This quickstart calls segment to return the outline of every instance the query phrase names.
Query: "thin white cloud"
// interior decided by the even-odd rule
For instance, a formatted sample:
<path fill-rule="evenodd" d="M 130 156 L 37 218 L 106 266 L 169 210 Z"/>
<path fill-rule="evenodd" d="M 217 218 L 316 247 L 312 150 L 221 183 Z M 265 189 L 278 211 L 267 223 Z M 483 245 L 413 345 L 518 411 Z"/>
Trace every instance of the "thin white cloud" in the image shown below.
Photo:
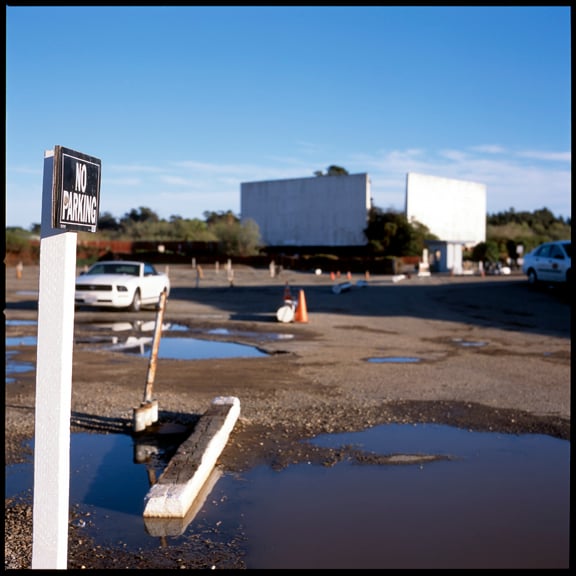
<path fill-rule="evenodd" d="M 40 175 L 43 173 L 42 169 L 25 166 L 6 166 L 6 171 L 15 174 L 21 174 Z"/>
<path fill-rule="evenodd" d="M 508 155 L 512 157 L 525 158 L 542 161 L 565 162 L 571 162 L 571 151 L 551 152 L 536 150 L 528 150 L 512 151 L 498 145 L 483 145 L 470 148 L 470 151 L 487 154 L 491 154 Z"/>
<path fill-rule="evenodd" d="M 483 145 L 472 147 L 471 146 L 471 150 L 476 152 L 490 154 L 502 154 L 507 153 L 507 150 L 503 147 L 499 145 L 491 144 L 486 144 L 488 145 Z"/>
<path fill-rule="evenodd" d="M 160 181 L 166 184 L 178 186 L 183 186 L 188 187 L 197 185 L 195 181 L 191 179 L 177 176 L 169 175 L 160 175 Z"/>
<path fill-rule="evenodd" d="M 142 185 L 143 179 L 134 177 L 132 178 L 116 178 L 102 177 L 102 186 L 129 187 L 134 187 Z"/>
<path fill-rule="evenodd" d="M 173 163 L 174 167 L 185 170 L 197 177 L 203 176 L 218 179 L 224 177 L 239 184 L 243 182 L 288 178 L 299 178 L 313 175 L 314 170 L 321 169 L 308 167 L 309 162 L 304 163 L 299 158 L 275 158 L 275 161 L 266 160 L 262 165 L 254 164 L 222 164 L 191 161 L 191 160 Z"/>
<path fill-rule="evenodd" d="M 108 171 L 114 172 L 131 173 L 163 173 L 167 169 L 156 166 L 152 166 L 143 164 L 106 164 L 105 168 Z"/>
<path fill-rule="evenodd" d="M 321 152 L 322 148 L 314 143 L 305 141 L 296 141 L 295 145 L 297 146 L 298 151 L 306 155 L 317 155 Z"/>
<path fill-rule="evenodd" d="M 439 153 L 439 157 L 455 163 L 459 164 L 468 162 L 470 158 L 469 154 L 463 151 L 457 150 L 441 150 Z"/>
<path fill-rule="evenodd" d="M 255 168 L 248 165 L 240 164 L 224 164 L 200 162 L 190 160 L 175 162 L 174 161 L 173 166 L 191 171 L 202 173 L 218 174 L 227 173 L 225 174 L 236 173 L 240 174 L 254 169 Z"/>
<path fill-rule="evenodd" d="M 527 158 L 545 161 L 571 162 L 571 152 L 553 152 L 531 151 L 522 151 L 517 153 L 517 156 L 524 158 Z"/>

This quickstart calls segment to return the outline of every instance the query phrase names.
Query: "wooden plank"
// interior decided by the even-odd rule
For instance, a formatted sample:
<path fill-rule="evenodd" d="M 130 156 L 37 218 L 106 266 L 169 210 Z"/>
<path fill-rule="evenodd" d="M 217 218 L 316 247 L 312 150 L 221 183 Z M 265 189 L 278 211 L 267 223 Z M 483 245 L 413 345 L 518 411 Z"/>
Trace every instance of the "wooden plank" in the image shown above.
<path fill-rule="evenodd" d="M 210 475 L 240 414 L 240 403 L 237 397 L 217 397 L 196 425 L 194 431 L 187 440 L 182 443 L 157 482 L 150 489 L 145 499 L 144 517 L 155 518 L 184 518 Z"/>

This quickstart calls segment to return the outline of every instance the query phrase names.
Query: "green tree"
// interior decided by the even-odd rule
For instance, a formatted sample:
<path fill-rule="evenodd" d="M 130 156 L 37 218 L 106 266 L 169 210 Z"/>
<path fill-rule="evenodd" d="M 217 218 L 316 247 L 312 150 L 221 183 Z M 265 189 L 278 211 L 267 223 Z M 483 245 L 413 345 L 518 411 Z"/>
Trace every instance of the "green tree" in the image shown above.
<path fill-rule="evenodd" d="M 19 227 L 7 227 L 5 234 L 5 249 L 6 253 L 16 254 L 21 255 L 26 251 L 29 244 L 31 234 Z"/>
<path fill-rule="evenodd" d="M 121 226 L 117 219 L 109 212 L 104 212 L 99 215 L 98 222 L 98 230 L 104 232 L 104 231 L 117 232 L 121 230 Z"/>
<path fill-rule="evenodd" d="M 391 209 L 384 211 L 376 207 L 369 209 L 368 224 L 364 232 L 369 244 L 374 251 L 390 256 L 415 256 L 420 255 L 425 247 L 425 240 L 437 239 L 426 226 L 417 221 L 409 222 L 404 214 Z"/>
<path fill-rule="evenodd" d="M 160 221 L 159 217 L 152 209 L 145 207 L 141 207 L 137 210 L 133 209 L 121 218 L 120 223 L 122 235 L 133 240 L 157 240 L 162 239 L 161 226 L 156 226 Z"/>
<path fill-rule="evenodd" d="M 187 241 L 197 241 L 212 242 L 217 240 L 216 236 L 210 230 L 207 223 L 199 219 L 185 219 L 179 216 L 171 216 L 169 226 L 170 240 Z"/>
<path fill-rule="evenodd" d="M 241 222 L 237 220 L 224 218 L 219 220 L 210 226 L 210 230 L 214 233 L 221 246 L 221 251 L 225 254 L 232 256 L 248 256 L 257 254 L 261 245 L 261 241 L 259 228 L 253 220 L 248 220 Z"/>
<path fill-rule="evenodd" d="M 145 207 L 141 207 L 137 210 L 133 208 L 128 214 L 127 212 L 121 220 L 122 225 L 134 223 L 147 222 L 157 222 L 161 219 L 154 211 L 149 208 Z"/>
<path fill-rule="evenodd" d="M 220 222 L 231 223 L 239 223 L 241 219 L 230 210 L 227 211 L 222 211 L 218 212 L 210 211 L 204 211 L 203 215 L 207 224 L 210 226 Z"/>
<path fill-rule="evenodd" d="M 320 170 L 315 171 L 314 174 L 317 177 L 326 175 L 328 176 L 334 176 L 349 175 L 349 172 L 345 168 L 335 165 L 330 165 L 327 169 L 326 174 L 325 174 Z"/>
<path fill-rule="evenodd" d="M 513 259 L 518 256 L 511 253 L 523 246 L 524 253 L 528 252 L 545 241 L 571 239 L 571 219 L 556 218 L 546 207 L 532 212 L 516 212 L 512 207 L 508 211 L 487 215 L 486 239 L 497 244 L 501 258 L 505 260 L 507 255 Z"/>
<path fill-rule="evenodd" d="M 332 165 L 328 167 L 327 174 L 329 176 L 336 176 L 349 175 L 349 173 L 346 169 L 339 166 L 333 165 Z"/>
<path fill-rule="evenodd" d="M 472 260 L 477 262 L 481 261 L 485 263 L 497 263 L 500 259 L 500 253 L 497 242 L 491 240 L 479 243 L 473 248 L 472 253 Z"/>

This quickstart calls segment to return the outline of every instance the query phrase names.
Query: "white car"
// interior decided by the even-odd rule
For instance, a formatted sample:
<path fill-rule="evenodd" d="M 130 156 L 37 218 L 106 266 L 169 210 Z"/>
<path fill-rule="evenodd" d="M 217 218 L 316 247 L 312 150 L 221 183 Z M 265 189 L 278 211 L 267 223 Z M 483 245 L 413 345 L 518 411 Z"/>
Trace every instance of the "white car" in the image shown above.
<path fill-rule="evenodd" d="M 524 256 L 522 267 L 522 271 L 527 277 L 529 283 L 533 285 L 540 283 L 561 283 L 568 286 L 572 281 L 571 276 L 571 240 L 555 241 L 543 243 Z"/>
<path fill-rule="evenodd" d="M 132 261 L 112 260 L 114 261 L 101 261 L 94 264 L 85 272 L 81 273 L 77 278 L 75 288 L 75 306 L 107 307 L 127 309 L 133 311 L 139 311 L 142 306 L 157 306 L 164 291 L 168 297 L 170 290 L 170 281 L 167 275 L 157 271 L 153 264 L 136 261 Z"/>

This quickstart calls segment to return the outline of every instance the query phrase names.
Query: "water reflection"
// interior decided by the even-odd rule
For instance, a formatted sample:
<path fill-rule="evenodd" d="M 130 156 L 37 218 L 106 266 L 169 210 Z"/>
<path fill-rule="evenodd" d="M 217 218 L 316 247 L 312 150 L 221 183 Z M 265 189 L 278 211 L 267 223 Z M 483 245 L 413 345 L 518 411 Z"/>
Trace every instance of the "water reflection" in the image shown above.
<path fill-rule="evenodd" d="M 252 346 L 226 342 L 208 341 L 199 339 L 174 337 L 161 339 L 158 352 L 158 358 L 188 360 L 223 358 L 244 358 L 267 357 L 267 354 Z M 139 337 L 129 337 L 125 342 L 114 345 L 110 350 L 118 350 L 143 356 L 150 356 L 153 338 Z"/>
<path fill-rule="evenodd" d="M 6 337 L 6 347 L 29 346 L 37 346 L 37 338 L 34 336 L 19 336 L 15 337 Z"/>
<path fill-rule="evenodd" d="M 417 363 L 421 361 L 421 359 L 414 357 L 372 357 L 367 359 L 367 362 L 372 363 Z"/>
<path fill-rule="evenodd" d="M 542 435 L 515 435 L 473 432 L 440 425 L 385 425 L 361 432 L 320 436 L 312 442 L 325 447 L 355 446 L 368 454 L 417 454 L 444 455 L 450 458 L 401 465 L 363 464 L 351 458 L 330 468 L 307 464 L 294 465 L 279 471 L 260 466 L 239 476 L 225 473 L 217 480 L 212 491 L 180 536 L 177 531 L 162 543 L 176 550 L 200 531 L 227 535 L 232 540 L 244 533 L 246 568 L 567 568 L 569 563 L 570 442 Z M 146 528 L 143 517 L 144 498 L 151 484 L 147 466 L 135 463 L 132 437 L 126 435 L 71 434 L 71 505 L 81 504 L 91 515 L 85 532 L 95 538 L 95 545 L 119 545 L 126 549 L 153 554 L 163 527 Z M 6 467 L 6 497 L 32 487 L 32 463 Z"/>
<path fill-rule="evenodd" d="M 482 341 L 468 341 L 464 339 L 460 338 L 453 338 L 452 341 L 453 342 L 463 347 L 481 347 L 486 346 L 487 343 Z"/>
<path fill-rule="evenodd" d="M 34 370 L 34 364 L 30 362 L 18 362 L 14 359 L 18 352 L 14 350 L 6 350 L 5 357 L 6 355 L 5 366 L 5 383 L 14 383 L 15 379 L 8 375 L 14 374 L 18 374 L 28 372 Z"/>
<path fill-rule="evenodd" d="M 411 465 L 371 466 L 349 461 L 326 470 L 299 464 L 277 474 L 265 467 L 252 471 L 239 488 L 243 509 L 243 517 L 249 542 L 257 541 L 257 546 L 251 546 L 246 560 L 251 568 L 470 568 L 568 567 L 569 544 L 569 442 L 540 435 L 512 435 L 471 432 L 438 425 L 394 425 L 377 427 L 360 433 L 322 436 L 313 442 L 326 447 L 353 445 L 377 454 L 429 453 L 450 455 L 449 459 Z"/>

